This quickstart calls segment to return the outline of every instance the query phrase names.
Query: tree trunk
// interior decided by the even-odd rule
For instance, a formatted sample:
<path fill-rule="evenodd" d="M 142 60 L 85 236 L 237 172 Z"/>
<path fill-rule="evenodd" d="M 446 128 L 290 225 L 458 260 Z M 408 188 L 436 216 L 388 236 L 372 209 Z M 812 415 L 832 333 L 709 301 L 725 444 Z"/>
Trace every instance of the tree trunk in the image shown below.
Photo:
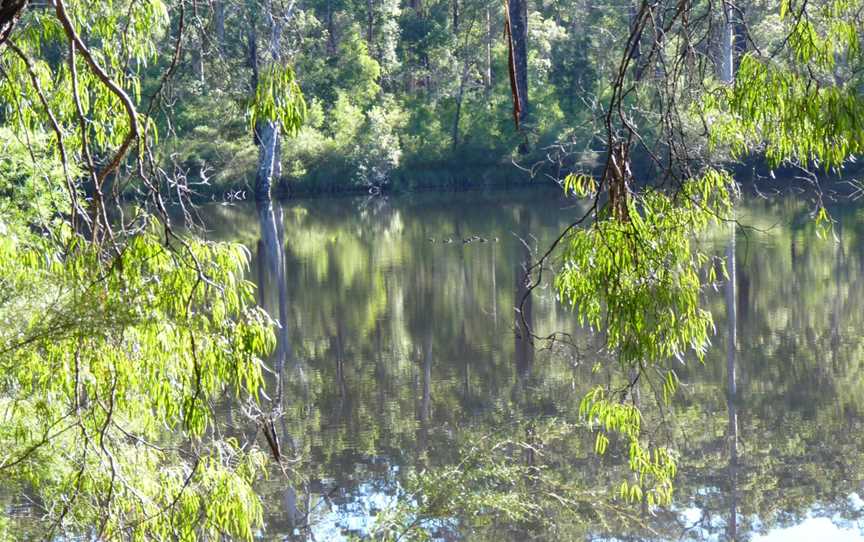
<path fill-rule="evenodd" d="M 202 90 L 206 93 L 205 66 L 204 58 L 205 54 L 205 38 L 203 30 L 199 35 L 193 55 L 194 61 L 194 67 L 195 73 L 200 83 L 202 83 Z"/>
<path fill-rule="evenodd" d="M 278 122 L 271 121 L 269 122 L 261 122 L 256 128 L 259 151 L 259 163 L 256 176 L 255 191 L 256 202 L 270 200 L 273 184 L 281 179 L 281 160 L 280 127 Z"/>
<path fill-rule="evenodd" d="M 744 18 L 744 9 L 739 1 L 739 4 L 735 6 L 735 13 L 734 26 L 735 30 L 734 41 L 734 73 L 737 73 L 740 63 L 741 58 L 747 49 L 747 27 Z"/>
<path fill-rule="evenodd" d="M 257 201 L 270 200 L 274 183 L 278 182 L 281 177 L 281 128 L 278 121 L 262 121 L 256 126 L 257 140 L 259 147 L 259 162 L 256 176 L 255 193 Z M 281 43 L 282 21 L 275 14 L 272 0 L 267 3 L 268 17 L 271 27 L 270 54 L 270 62 L 277 65 L 281 60 Z"/>
<path fill-rule="evenodd" d="M 326 18 L 328 35 L 327 40 L 327 50 L 328 56 L 332 57 L 336 55 L 337 49 L 333 11 L 331 2 L 328 0 L 326 7 L 327 7 Z"/>
<path fill-rule="evenodd" d="M 259 304 L 278 320 L 279 326 L 277 333 L 277 347 L 273 354 L 273 366 L 280 374 L 291 354 L 288 330 L 288 308 L 287 275 L 284 253 L 283 209 L 271 201 L 262 201 L 257 205 L 260 227 L 260 240 L 258 245 L 259 287 Z M 277 307 L 273 307 L 273 303 L 264 297 L 265 292 L 271 294 L 275 289 L 277 293 Z"/>
<path fill-rule="evenodd" d="M 665 76 L 664 55 L 665 40 L 664 25 L 664 11 L 660 9 L 657 15 L 657 20 L 654 26 L 654 36 L 657 52 L 654 61 L 654 78 L 661 81 Z"/>
<path fill-rule="evenodd" d="M 723 0 L 723 17 L 724 21 L 721 30 L 721 36 L 718 50 L 719 56 L 717 64 L 719 72 L 718 75 L 720 81 L 726 84 L 731 84 L 734 80 L 734 66 L 735 24 L 734 9 L 732 5 L 729 1 Z"/>
<path fill-rule="evenodd" d="M 220 51 L 220 55 L 223 50 L 225 45 L 225 15 L 224 0 L 214 0 L 214 23 L 215 31 L 218 43 L 218 50 Z"/>
<path fill-rule="evenodd" d="M 459 127 L 461 114 L 461 110 L 464 96 L 464 91 L 469 70 L 469 60 L 466 58 L 463 65 L 458 93 L 456 99 L 456 108 L 454 122 L 452 130 L 452 144 L 454 151 L 459 144 Z"/>
<path fill-rule="evenodd" d="M 737 392 L 736 357 L 737 330 L 736 267 L 736 250 L 735 227 L 733 223 L 730 241 L 726 251 L 728 279 L 726 289 L 727 327 L 727 400 L 729 455 L 730 496 L 730 510 L 727 536 L 729 540 L 737 540 L 737 495 L 738 441 Z"/>
<path fill-rule="evenodd" d="M 271 41 L 270 46 L 271 62 L 275 63 L 279 63 L 281 59 L 281 45 L 282 23 L 281 19 L 276 16 L 272 0 L 268 4 L 268 16 L 271 27 Z"/>
<path fill-rule="evenodd" d="M 367 42 L 370 53 L 374 48 L 373 40 L 374 36 L 374 9 L 373 0 L 367 0 Z"/>
<path fill-rule="evenodd" d="M 488 5 L 485 12 L 486 20 L 485 55 L 485 66 L 483 76 L 485 93 L 487 100 L 490 98 L 492 87 L 492 46 L 493 34 L 491 18 L 491 11 Z"/>
<path fill-rule="evenodd" d="M 516 84 L 520 102 L 519 121 L 520 125 L 527 119 L 529 106 L 528 93 L 527 54 L 528 29 L 527 12 L 527 0 L 509 0 L 508 6 L 513 46 L 513 56 Z"/>
<path fill-rule="evenodd" d="M 629 8 L 630 30 L 632 34 L 638 23 L 639 8 L 640 10 L 639 2 L 629 4 Z M 641 29 L 635 39 L 635 42 L 631 51 L 630 58 L 638 65 L 638 59 L 642 56 L 641 43 Z"/>
<path fill-rule="evenodd" d="M 454 35 L 458 34 L 459 24 L 459 0 L 452 0 L 452 4 L 453 30 Z"/>
<path fill-rule="evenodd" d="M 259 76 L 259 63 L 257 45 L 257 33 L 255 27 L 255 18 L 253 14 L 249 25 L 247 29 L 247 66 L 251 69 L 250 84 L 251 94 L 254 95 L 258 86 Z M 256 146 L 259 145 L 259 135 L 257 127 L 253 131 L 253 142 Z"/>
<path fill-rule="evenodd" d="M 642 49 L 642 37 L 644 30 L 644 26 L 637 29 L 637 26 L 642 24 L 639 19 L 642 6 L 640 1 L 630 4 L 629 12 L 630 16 L 630 28 L 631 34 L 635 32 L 634 41 L 630 55 L 633 65 L 635 79 L 638 81 L 642 79 L 646 67 Z"/>

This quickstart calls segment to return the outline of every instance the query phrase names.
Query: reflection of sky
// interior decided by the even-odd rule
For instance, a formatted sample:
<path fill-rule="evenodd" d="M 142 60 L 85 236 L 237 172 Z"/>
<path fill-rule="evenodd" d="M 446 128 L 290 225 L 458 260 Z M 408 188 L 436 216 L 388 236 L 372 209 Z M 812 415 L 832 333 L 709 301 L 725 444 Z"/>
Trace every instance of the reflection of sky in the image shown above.
<path fill-rule="evenodd" d="M 312 540 L 326 540 L 336 542 L 347 541 L 350 535 L 368 537 L 380 512 L 394 509 L 401 499 L 408 498 L 398 481 L 394 481 L 382 489 L 381 484 L 361 483 L 353 493 L 349 501 L 344 503 L 329 502 L 327 506 L 314 513 L 311 522 Z M 452 528 L 452 523 L 447 521 L 433 521 L 425 524 L 433 534 L 432 540 L 436 540 L 433 533 L 437 530 Z M 398 466 L 393 466 L 393 472 L 399 471 Z"/>
<path fill-rule="evenodd" d="M 346 540 L 347 536 L 368 534 L 379 510 L 392 506 L 403 492 L 397 481 L 375 469 L 367 471 L 347 460 L 355 454 L 382 454 L 387 461 L 412 466 L 418 453 L 415 432 L 422 427 L 432 443 L 422 446 L 432 459 L 449 458 L 441 443 L 453 443 L 461 421 L 469 419 L 485 423 L 486 415 L 519 389 L 512 366 L 514 348 L 509 319 L 522 250 L 513 233 L 521 225 L 541 236 L 538 247 L 549 241 L 541 237 L 558 231 L 557 221 L 572 211 L 556 213 L 554 198 L 538 199 L 532 194 L 489 200 L 482 194 L 387 199 L 389 212 L 377 214 L 355 209 L 350 200 L 293 202 L 286 208 L 287 252 L 291 329 L 295 353 L 317 387 L 309 406 L 322 420 L 309 426 L 310 463 L 324 462 L 323 476 L 333 479 L 340 498 L 314 506 L 313 531 L 316 540 Z M 864 540 L 864 523 L 848 519 L 864 513 L 864 501 L 854 494 L 840 516 L 834 507 L 860 481 L 855 440 L 839 434 L 848 425 L 831 403 L 857 395 L 851 386 L 861 378 L 851 348 L 861 332 L 850 323 L 863 290 L 853 288 L 864 262 L 840 256 L 830 243 L 810 243 L 810 233 L 779 228 L 739 241 L 739 379 L 741 439 L 745 453 L 752 437 L 765 431 L 781 445 L 780 455 L 755 453 L 741 465 L 738 505 L 752 513 L 765 505 L 766 518 L 739 514 L 739 535 L 746 541 L 809 540 Z M 651 520 L 660 540 L 725 541 L 731 501 L 723 463 L 726 405 L 720 401 L 726 373 L 721 324 L 712 364 L 682 371 L 682 380 L 695 386 L 691 400 L 699 402 L 709 425 L 693 452 L 695 482 L 688 487 L 687 462 L 681 464 L 680 493 L 689 496 Z M 581 374 L 564 358 L 534 364 L 531 413 L 547 410 L 564 418 L 572 412 L 572 395 L 581 391 Z M 534 305 L 535 325 L 546 331 L 569 329 L 569 311 L 559 311 L 548 294 Z M 757 203 L 742 210 L 753 225 L 790 224 L 797 215 L 798 206 L 769 208 Z M 809 438 L 823 438 L 816 412 L 839 424 L 827 426 L 830 457 L 810 445 Z M 498 244 L 442 244 L 442 239 L 464 237 L 474 232 L 501 239 Z M 860 407 L 853 402 L 841 411 L 858 424 Z M 699 447 L 721 454 L 704 468 Z M 723 233 L 705 242 L 724 251 L 727 241 Z M 833 369 L 818 361 L 825 348 L 831 348 Z M 778 484 L 760 487 L 761 468 Z M 218 221 L 236 234 L 237 217 Z M 277 289 L 269 288 L 272 312 L 278 306 Z M 716 297 L 720 325 L 723 321 L 722 294 Z M 858 251 L 864 243 L 856 237 L 847 249 Z M 422 370 L 430 351 L 428 382 Z M 829 489 L 809 488 L 824 480 Z M 856 217 L 847 232 L 864 222 Z M 418 398 L 426 384 L 425 406 Z M 422 424 L 417 413 L 426 408 Z"/>
<path fill-rule="evenodd" d="M 348 539 L 344 533 L 352 533 L 362 536 L 368 534 L 375 520 L 375 513 L 393 507 L 397 504 L 399 493 L 385 492 L 371 483 L 364 483 L 359 486 L 353 500 L 349 502 L 340 504 L 332 503 L 313 518 L 312 523 L 312 532 L 314 540 L 342 541 Z"/>
<path fill-rule="evenodd" d="M 312 540 L 324 540 L 336 542 L 347 541 L 350 535 L 363 537 L 368 536 L 379 512 L 396 506 L 400 497 L 404 498 L 405 494 L 398 482 L 394 482 L 394 487 L 388 487 L 384 490 L 372 483 L 361 484 L 353 494 L 349 502 L 339 504 L 331 502 L 316 512 L 312 520 Z M 754 534 L 750 542 L 864 542 L 864 520 L 850 523 L 837 514 L 831 517 L 823 517 L 814 508 L 799 524 L 774 528 L 763 534 Z M 717 516 L 710 526 L 714 534 L 691 529 L 683 538 L 704 541 L 724 541 L 723 531 L 727 518 Z M 691 506 L 677 511 L 687 525 L 698 525 L 703 518 L 703 510 Z M 850 506 L 860 512 L 864 512 L 864 502 L 858 494 L 853 493 L 848 498 Z M 451 531 L 458 526 L 450 522 L 442 521 L 429 525 L 434 532 L 437 528 Z M 759 522 L 756 518 L 752 523 L 758 532 Z M 619 540 L 614 537 L 602 540 Z M 433 535 L 432 540 L 440 539 Z"/>
<path fill-rule="evenodd" d="M 860 528 L 856 529 L 846 528 L 837 526 L 831 519 L 823 517 L 814 517 L 810 516 L 798 525 L 792 527 L 773 529 L 766 534 L 754 536 L 753 542 L 812 542 L 816 541 L 833 542 L 855 542 L 864 541 L 864 533 Z"/>
<path fill-rule="evenodd" d="M 864 542 L 864 520 L 856 522 L 851 522 L 845 519 L 839 514 L 827 517 L 817 509 L 811 509 L 803 520 L 799 523 L 771 529 L 762 534 L 754 533 L 751 542 Z M 703 511 L 695 506 L 677 511 L 687 525 L 698 525 L 703 517 Z M 691 531 L 691 537 L 696 540 L 713 541 L 719 541 L 724 540 L 724 534 L 710 534 Z M 864 514 L 864 500 L 856 493 L 852 493 L 848 498 L 849 507 Z M 712 529 L 722 531 L 728 517 L 716 517 L 716 522 L 711 525 Z M 753 524 L 756 531 L 760 530 L 758 518 L 754 518 Z"/>
<path fill-rule="evenodd" d="M 767 533 L 754 535 L 753 542 L 859 542 L 864 541 L 864 523 L 845 520 L 838 513 L 829 518 L 815 510 L 811 510 L 803 521 L 796 525 L 771 529 Z M 864 512 L 864 501 L 856 492 L 848 496 L 848 503 L 850 507 L 859 513 Z"/>

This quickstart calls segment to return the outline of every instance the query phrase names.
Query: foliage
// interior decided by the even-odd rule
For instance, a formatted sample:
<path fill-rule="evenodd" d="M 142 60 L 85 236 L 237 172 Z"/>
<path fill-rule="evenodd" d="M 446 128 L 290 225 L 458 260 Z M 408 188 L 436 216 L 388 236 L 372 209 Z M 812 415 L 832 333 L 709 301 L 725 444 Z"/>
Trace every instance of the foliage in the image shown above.
<path fill-rule="evenodd" d="M 252 286 L 242 278 L 247 254 L 239 247 L 188 240 L 177 251 L 163 246 L 152 232 L 135 236 L 125 243 L 115 257 L 106 260 L 100 250 L 61 225 L 50 223 L 52 235 L 60 235 L 62 242 L 31 233 L 28 223 L 44 228 L 45 222 L 37 214 L 4 216 L 3 228 L 7 233 L 0 244 L 0 275 L 5 293 L 0 308 L 3 327 L 0 378 L 0 444 L 6 452 L 0 466 L 6 480 L 36 497 L 45 515 L 44 533 L 92 531 L 108 538 L 194 540 L 223 533 L 251 541 L 253 528 L 262 521 L 260 504 L 251 487 L 263 464 L 261 452 L 241 449 L 235 440 L 211 441 L 206 433 L 212 422 L 211 402 L 230 387 L 236 396 L 256 396 L 262 384 L 260 357 L 275 344 L 268 316 L 252 306 Z M 42 178 L 40 193 L 47 197 L 64 182 L 55 164 L 51 175 Z M 17 182 L 6 196 L 10 202 L 31 196 L 33 184 Z M 164 428 L 176 429 L 192 438 L 191 448 L 178 438 L 164 439 Z M 46 160 L 36 163 L 35 171 L 45 171 Z M 14 178 L 6 172 L 2 178 L 10 183 Z"/>
<path fill-rule="evenodd" d="M 0 341 L 0 469 L 8 485 L 35 502 L 42 519 L 33 530 L 34 538 L 84 537 L 131 540 L 196 540 L 226 536 L 250 541 L 262 522 L 262 504 L 251 486 L 264 470 L 265 456 L 258 448 L 215 432 L 213 402 L 227 393 L 254 405 L 263 386 L 262 359 L 274 346 L 273 321 L 254 304 L 254 286 L 244 279 L 249 254 L 238 245 L 213 243 L 174 234 L 157 184 L 170 178 L 154 164 L 153 147 L 160 139 L 142 90 L 148 64 L 161 58 L 159 44 L 169 33 L 169 6 L 159 1 L 128 4 L 57 2 L 49 10 L 28 9 L 0 52 L 3 152 L 0 168 L 3 214 L 0 247 L 0 318 L 4 325 Z M 116 199 L 129 162 L 145 199 L 139 205 L 121 206 Z M 2 521 L 3 536 L 17 536 L 9 521 Z M 279 92 L 286 78 L 268 84 Z M 159 210 L 156 216 L 145 210 L 148 202 Z"/>
<path fill-rule="evenodd" d="M 712 322 L 711 315 L 699 307 L 701 284 L 700 271 L 710 258 L 691 248 L 691 237 L 705 229 L 711 223 L 729 217 L 735 189 L 733 180 L 725 172 L 707 171 L 701 178 L 687 181 L 673 195 L 652 189 L 627 199 L 628 219 L 624 220 L 611 216 L 605 208 L 597 220 L 584 229 L 575 229 L 567 236 L 563 256 L 565 265 L 556 277 L 556 286 L 563 301 L 575 309 L 581 322 L 604 332 L 607 344 L 625 365 L 645 366 L 663 362 L 672 357 L 681 358 L 689 349 L 701 360 L 708 345 Z M 593 181 L 581 181 L 575 176 L 568 184 L 575 191 L 590 190 Z"/>
<path fill-rule="evenodd" d="M 45 151 L 48 146 L 46 134 L 37 133 L 27 134 L 28 139 L 32 144 L 29 148 L 26 142 L 18 139 L 12 131 L 6 128 L 0 128 L 0 196 L 0 216 L 4 217 L 4 235 L 20 235 L 25 233 L 25 227 L 32 225 L 45 232 L 57 221 L 59 212 L 68 212 L 68 196 L 64 188 L 63 175 L 63 167 L 58 159 Z"/>
<path fill-rule="evenodd" d="M 307 105 L 295 77 L 293 69 L 289 66 L 281 66 L 274 63 L 268 66 L 260 75 L 253 99 L 249 107 L 251 130 L 260 122 L 269 122 L 278 121 L 282 129 L 289 135 L 294 135 L 300 130 L 307 113 Z"/>
<path fill-rule="evenodd" d="M 10 47 L 5 47 L 0 54 L 0 64 L 4 75 L 0 83 L 0 95 L 4 104 L 6 124 L 23 139 L 26 133 L 48 132 L 55 136 L 54 145 L 65 144 L 70 150 L 82 148 L 82 138 L 89 140 L 93 154 L 120 146 L 130 129 L 127 111 L 120 96 L 104 84 L 96 71 L 87 64 L 83 51 L 77 50 L 74 66 L 71 62 L 51 62 L 44 54 L 55 48 L 68 49 L 68 38 L 60 20 L 50 11 L 30 10 L 20 26 L 14 40 L 27 60 Z M 129 89 L 134 100 L 141 100 L 141 72 L 146 65 L 158 58 L 158 44 L 165 34 L 168 23 L 168 6 L 160 0 L 148 0 L 130 5 L 128 10 L 111 9 L 106 5 L 93 6 L 83 2 L 69 2 L 66 8 L 74 30 L 89 40 L 107 43 L 124 43 L 122 47 L 101 47 L 94 59 L 102 70 L 122 88 Z M 83 131 L 79 129 L 79 115 L 86 115 L 91 120 Z M 86 162 L 83 155 L 69 157 L 69 163 Z M 52 131 L 47 107 L 60 129 Z"/>
<path fill-rule="evenodd" d="M 579 413 L 591 424 L 598 423 L 602 431 L 596 433 L 595 452 L 604 454 L 609 443 L 608 433 L 620 433 L 629 447 L 630 467 L 637 479 L 632 484 L 622 480 L 620 491 L 622 498 L 640 501 L 644 498 L 649 505 L 672 503 L 672 483 L 676 470 L 674 455 L 661 445 L 650 450 L 642 442 L 640 409 L 624 402 L 627 393 L 649 368 L 664 367 L 672 359 L 683 361 L 690 351 L 701 363 L 710 344 L 713 322 L 711 313 L 702 307 L 701 296 L 704 269 L 713 259 L 692 247 L 692 237 L 704 231 L 710 224 L 730 217 L 736 188 L 733 179 L 724 172 L 709 170 L 701 178 L 688 180 L 673 195 L 651 189 L 625 198 L 627 212 L 613 215 L 612 202 L 602 208 L 595 221 L 583 229 L 575 229 L 566 235 L 562 267 L 554 281 L 562 301 L 576 310 L 580 323 L 602 332 L 606 345 L 617 357 L 623 367 L 634 369 L 637 376 L 623 390 L 619 399 L 597 387 L 583 398 Z M 576 195 L 594 196 L 597 184 L 591 177 L 572 174 L 565 182 L 565 189 Z M 677 375 L 669 368 L 663 378 L 663 399 L 667 404 L 677 388 Z M 717 280 L 714 264 L 706 269 L 709 283 Z"/>
<path fill-rule="evenodd" d="M 648 448 L 639 440 L 643 438 L 641 431 L 642 422 L 641 413 L 637 407 L 606 397 L 604 388 L 598 386 L 584 396 L 580 405 L 580 416 L 589 421 L 589 428 L 597 424 L 601 430 L 596 433 L 595 451 L 599 456 L 605 453 L 609 443 L 608 433 L 620 433 L 627 441 L 629 453 L 629 468 L 635 475 L 635 480 L 630 484 L 626 479 L 621 482 L 619 493 L 621 499 L 630 502 L 645 502 L 650 506 L 661 505 L 668 506 L 672 504 L 673 484 L 677 469 L 676 455 L 665 447 Z"/>
<path fill-rule="evenodd" d="M 842 167 L 849 158 L 862 153 L 864 137 L 864 102 L 856 85 L 851 80 L 844 85 L 839 62 L 853 66 L 860 58 L 860 36 L 853 18 L 859 7 L 857 1 L 826 2 L 793 15 L 790 11 L 789 1 L 781 3 L 781 21 L 789 25 L 788 51 L 777 58 L 765 58 L 755 53 L 748 53 L 741 60 L 734 86 L 722 90 L 720 97 L 708 95 L 704 104 L 709 114 L 723 113 L 712 126 L 711 136 L 714 144 L 729 144 L 739 157 L 764 143 L 764 153 L 770 164 L 775 167 L 790 159 L 807 166 L 811 161 L 826 169 Z M 768 94 L 774 96 L 770 101 L 763 98 Z"/>

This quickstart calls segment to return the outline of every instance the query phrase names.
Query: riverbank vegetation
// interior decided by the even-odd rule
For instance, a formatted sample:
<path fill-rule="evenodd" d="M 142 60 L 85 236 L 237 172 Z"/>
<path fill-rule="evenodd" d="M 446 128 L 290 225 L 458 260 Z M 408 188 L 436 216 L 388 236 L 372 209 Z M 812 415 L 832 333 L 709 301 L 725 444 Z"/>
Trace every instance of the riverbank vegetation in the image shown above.
<path fill-rule="evenodd" d="M 829 232 L 832 224 L 814 172 L 839 172 L 862 151 L 864 120 L 859 0 L 749 4 L 638 1 L 625 5 L 576 1 L 559 3 L 391 2 L 168 1 L 93 2 L 54 0 L 48 4 L 0 0 L 0 210 L 3 343 L 0 349 L 0 467 L 6 487 L 32 500 L 42 516 L 27 537 L 149 540 L 254 539 L 265 517 L 253 485 L 266 471 L 294 481 L 296 473 L 275 428 L 290 415 L 282 406 L 292 382 L 283 371 L 290 357 L 284 220 L 278 219 L 271 197 L 288 191 L 383 190 L 435 185 L 436 171 L 521 164 L 520 175 L 559 182 L 578 212 L 546 250 L 527 251 L 514 278 L 516 361 L 529 359 L 536 343 L 562 336 L 538 337 L 526 316 L 532 291 L 554 272 L 557 295 L 600 342 L 596 364 L 618 371 L 606 383 L 581 393 L 578 418 L 555 427 L 529 422 L 485 451 L 466 445 L 455 463 L 412 473 L 416 496 L 395 506 L 376 537 L 427 536 L 420 517 L 439 522 L 465 512 L 481 526 L 495 516 L 518 524 L 602 498 L 544 473 L 535 462 L 542 438 L 566 448 L 569 434 L 590 435 L 595 453 L 620 460 L 605 482 L 616 487 L 615 515 L 633 504 L 654 510 L 673 503 L 678 453 L 646 434 L 678 390 L 678 365 L 704 361 L 714 321 L 702 298 L 705 287 L 734 274 L 733 261 L 700 248 L 699 239 L 735 221 L 736 184 L 728 168 L 732 161 L 752 157 L 806 172 L 816 189 L 811 209 L 816 225 Z M 241 245 L 207 240 L 196 219 L 196 197 L 240 191 L 259 202 L 260 240 L 278 297 L 278 311 L 263 311 L 247 276 L 249 255 Z M 215 404 L 234 400 L 246 425 L 230 433 L 216 423 Z M 663 390 L 644 402 L 636 400 L 641 383 Z M 510 450 L 518 446 L 532 459 L 514 463 Z M 432 307 L 434 295 L 417 300 Z"/>
<path fill-rule="evenodd" d="M 236 4 L 222 0 L 200 7 L 193 20 L 199 27 L 179 62 L 170 104 L 176 117 L 170 127 L 170 161 L 196 179 L 209 179 L 202 190 L 223 193 L 225 188 L 253 187 L 257 152 L 242 119 L 265 51 L 278 50 L 278 57 L 293 66 L 309 108 L 308 117 L 292 143 L 281 148 L 280 194 L 393 188 L 398 189 L 554 180 L 573 169 L 601 170 L 603 164 L 605 115 L 613 110 L 638 128 L 644 147 L 635 149 L 633 159 L 642 179 L 662 177 L 663 166 L 653 162 L 674 129 L 692 157 L 703 160 L 749 158 L 743 137 L 760 139 L 765 124 L 785 122 L 791 136 L 795 111 L 820 95 L 831 94 L 833 116 L 851 114 L 848 90 L 859 87 L 854 5 L 811 6 L 798 13 L 792 5 L 782 9 L 770 2 L 694 5 L 682 10 L 672 4 L 566 1 L 535 3 L 519 0 L 510 4 L 471 0 L 338 2 Z M 754 99 L 780 91 L 785 96 L 741 126 L 728 124 L 756 105 Z M 813 77 L 833 84 L 816 88 L 786 69 L 798 62 L 819 68 Z M 748 79 L 728 101 L 717 81 L 731 80 L 733 71 Z M 790 156 L 789 141 L 771 141 L 771 158 Z M 513 87 L 520 98 L 519 127 L 513 125 Z M 850 125 L 837 119 L 822 118 L 821 127 Z M 636 84 L 616 97 L 623 77 Z M 710 146 L 699 141 L 709 126 L 713 135 Z M 629 61 L 622 65 L 619 51 L 629 46 Z M 673 104 L 679 119 L 660 110 Z M 823 130 L 819 135 L 825 141 L 832 136 Z M 508 19 L 513 31 L 504 33 Z"/>

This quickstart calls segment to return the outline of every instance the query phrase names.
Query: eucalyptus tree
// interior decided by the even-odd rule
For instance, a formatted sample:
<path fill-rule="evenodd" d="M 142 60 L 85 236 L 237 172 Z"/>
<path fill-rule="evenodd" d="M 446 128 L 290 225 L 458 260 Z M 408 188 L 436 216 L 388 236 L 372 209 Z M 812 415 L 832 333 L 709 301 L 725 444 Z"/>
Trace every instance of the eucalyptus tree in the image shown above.
<path fill-rule="evenodd" d="M 281 180 L 281 141 L 283 130 L 286 135 L 297 134 L 306 113 L 306 105 L 292 69 L 285 61 L 282 46 L 282 38 L 285 23 L 290 21 L 294 6 L 294 2 L 279 12 L 274 1 L 268 0 L 263 8 L 269 28 L 269 37 L 263 62 L 258 52 L 257 35 L 255 31 L 257 9 L 252 9 L 249 39 L 249 60 L 252 71 L 252 85 L 253 93 L 251 123 L 259 153 L 258 166 L 255 182 L 255 196 L 258 201 L 270 200 L 273 183 Z"/>
<path fill-rule="evenodd" d="M 5 483 L 30 497 L 40 519 L 36 536 L 142 540 L 161 539 L 193 540 L 222 537 L 251 540 L 262 521 L 261 504 L 251 485 L 265 466 L 267 455 L 253 442 L 222 435 L 214 425 L 213 402 L 229 392 L 242 400 L 253 427 L 260 422 L 258 395 L 263 383 L 264 356 L 276 345 L 271 318 L 255 306 L 252 284 L 243 279 L 249 254 L 237 245 L 207 242 L 176 230 L 167 209 L 169 200 L 189 215 L 188 186 L 161 167 L 157 148 L 159 105 L 184 50 L 196 37 L 189 30 L 197 22 L 186 3 L 161 1 L 99 2 L 57 0 L 48 5 L 3 2 L 0 14 L 0 95 L 4 156 L 0 171 L 6 201 L 21 210 L 3 215 L 0 264 L 2 332 L 0 352 L 0 467 Z M 249 112 L 253 121 L 278 121 L 291 128 L 301 119 L 302 102 L 286 66 L 266 67 Z M 146 69 L 153 63 L 164 67 L 149 95 L 142 91 Z M 121 205 L 120 195 L 133 184 L 142 195 L 134 206 Z M 11 528 L 8 521 L 0 521 L 0 531 Z"/>
<path fill-rule="evenodd" d="M 733 221 L 732 205 L 738 191 L 724 160 L 762 155 L 770 166 L 789 165 L 807 169 L 838 170 L 864 150 L 864 100 L 860 93 L 861 3 L 857 0 L 829 0 L 814 2 L 784 0 L 762 23 L 781 29 L 762 33 L 743 28 L 742 9 L 729 0 L 718 3 L 642 1 L 631 12 L 629 30 L 617 43 L 618 62 L 604 91 L 605 103 L 598 111 L 597 137 L 604 142 L 598 172 L 575 172 L 561 182 L 567 193 L 590 200 L 590 210 L 575 220 L 534 267 L 540 272 L 560 245 L 560 263 L 555 282 L 562 300 L 575 308 L 582 323 L 603 331 L 606 343 L 623 367 L 636 373 L 632 381 L 618 388 L 598 388 L 586 396 L 582 411 L 588 421 L 598 424 L 597 451 L 602 453 L 609 441 L 605 433 L 621 433 L 629 444 L 633 478 L 622 482 L 621 494 L 653 504 L 670 501 L 675 457 L 660 447 L 649 450 L 640 434 L 641 410 L 628 401 L 638 381 L 656 380 L 660 403 L 666 402 L 678 386 L 674 363 L 687 360 L 703 361 L 714 320 L 699 298 L 704 282 L 715 282 L 723 262 L 696 248 L 693 238 L 718 221 Z M 820 199 L 814 216 L 824 226 L 829 219 Z M 657 65 L 662 78 L 646 77 L 643 66 Z M 747 36 L 747 51 L 736 51 L 736 34 Z"/>
<path fill-rule="evenodd" d="M 508 69 L 510 74 L 514 103 L 514 117 L 517 125 L 525 121 L 529 113 L 528 62 L 528 3 L 524 0 L 507 0 L 506 5 L 506 14 L 505 31 L 508 41 L 509 54 L 508 59 Z"/>

